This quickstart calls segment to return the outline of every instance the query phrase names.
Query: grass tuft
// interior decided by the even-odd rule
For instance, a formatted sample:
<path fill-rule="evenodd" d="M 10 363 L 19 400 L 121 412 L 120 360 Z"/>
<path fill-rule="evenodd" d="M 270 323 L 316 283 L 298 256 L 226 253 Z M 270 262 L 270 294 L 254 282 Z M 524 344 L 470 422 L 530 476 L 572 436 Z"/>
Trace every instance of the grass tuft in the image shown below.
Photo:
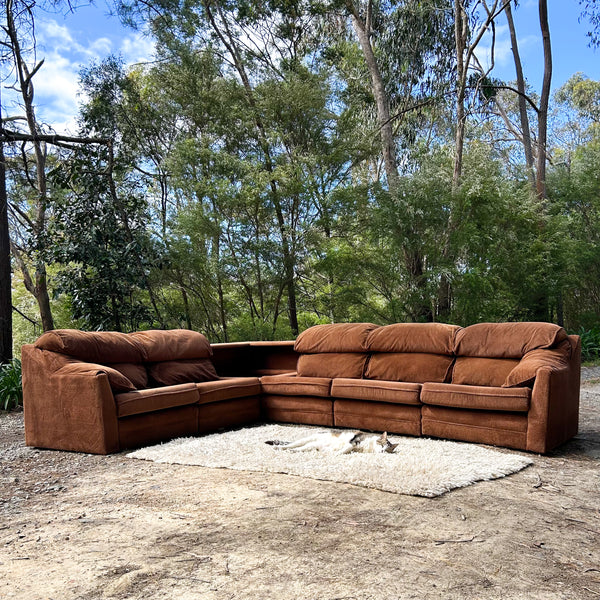
<path fill-rule="evenodd" d="M 23 394 L 22 389 L 21 362 L 19 359 L 15 358 L 7 363 L 0 365 L 0 409 L 6 411 L 14 409 L 22 405 Z"/>

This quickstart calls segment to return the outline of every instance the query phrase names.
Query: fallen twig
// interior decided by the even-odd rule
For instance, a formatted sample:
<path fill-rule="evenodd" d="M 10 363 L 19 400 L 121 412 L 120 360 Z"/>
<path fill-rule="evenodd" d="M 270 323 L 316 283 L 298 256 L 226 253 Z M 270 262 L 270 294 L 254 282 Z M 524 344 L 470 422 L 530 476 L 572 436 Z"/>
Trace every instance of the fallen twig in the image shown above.
<path fill-rule="evenodd" d="M 452 539 L 444 540 L 435 540 L 435 545 L 440 545 L 448 543 L 466 543 L 475 541 L 475 536 L 470 537 L 472 538 L 464 539 L 458 539 L 450 540 Z"/>

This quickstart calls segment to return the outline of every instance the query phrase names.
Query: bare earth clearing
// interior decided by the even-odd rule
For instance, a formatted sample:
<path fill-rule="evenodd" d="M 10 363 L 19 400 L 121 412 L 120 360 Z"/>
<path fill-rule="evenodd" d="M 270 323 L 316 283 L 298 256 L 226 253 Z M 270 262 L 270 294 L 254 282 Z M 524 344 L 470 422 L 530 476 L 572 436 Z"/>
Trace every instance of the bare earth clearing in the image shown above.
<path fill-rule="evenodd" d="M 116 455 L 104 457 L 25 448 L 21 413 L 0 414 L 0 598 L 71 600 L 126 599 L 228 600 L 233 599 L 283 600 L 452 599 L 600 599 L 600 378 L 599 370 L 584 369 L 580 435 L 548 457 L 534 456 L 534 465 L 515 475 L 457 490 L 435 499 L 416 498 L 333 483 L 277 475 L 148 463 Z"/>

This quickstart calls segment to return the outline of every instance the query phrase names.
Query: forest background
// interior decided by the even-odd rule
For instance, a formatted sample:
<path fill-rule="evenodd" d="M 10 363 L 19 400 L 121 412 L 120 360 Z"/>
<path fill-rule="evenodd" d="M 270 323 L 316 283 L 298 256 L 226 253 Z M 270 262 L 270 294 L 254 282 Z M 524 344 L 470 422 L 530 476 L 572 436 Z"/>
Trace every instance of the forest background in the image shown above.
<path fill-rule="evenodd" d="M 441 321 L 465 325 L 479 321 L 548 320 L 582 333 L 600 332 L 600 83 L 578 72 L 551 95 L 552 51 L 546 0 L 538 0 L 543 42 L 544 76 L 540 91 L 529 88 L 520 58 L 515 25 L 519 18 L 518 2 L 506 0 L 123 0 L 114 6 L 123 22 L 151 35 L 157 51 L 151 62 L 128 67 L 114 55 L 81 71 L 82 102 L 76 135 L 58 133 L 36 116 L 35 81 L 44 61 L 35 50 L 35 1 L 2 0 L 2 92 L 19 96 L 19 111 L 3 114 L 0 135 L 0 362 L 9 360 L 25 342 L 54 327 L 121 330 L 183 327 L 202 331 L 212 342 L 292 338 L 309 325 L 337 321 Z M 501 81 L 493 77 L 495 32 L 500 23 L 510 29 L 516 81 Z M 590 23 L 590 45 L 600 44 L 600 4 L 581 0 L 581 10 Z M 482 61 L 478 49 L 484 39 L 491 45 L 491 61 Z M 76 8 L 56 1 L 54 9 Z"/>

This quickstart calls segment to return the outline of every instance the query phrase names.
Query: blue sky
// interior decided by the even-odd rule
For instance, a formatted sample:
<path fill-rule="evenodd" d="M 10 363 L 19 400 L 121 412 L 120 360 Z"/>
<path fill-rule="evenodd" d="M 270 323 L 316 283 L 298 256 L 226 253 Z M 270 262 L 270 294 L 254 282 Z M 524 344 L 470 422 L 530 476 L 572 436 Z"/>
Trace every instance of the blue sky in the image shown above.
<path fill-rule="evenodd" d="M 96 5 L 79 7 L 74 13 L 38 13 L 36 22 L 38 57 L 45 57 L 45 64 L 35 79 L 38 116 L 44 122 L 51 123 L 57 132 L 74 131 L 78 103 L 80 99 L 77 88 L 78 74 L 81 68 L 110 54 L 121 54 L 127 64 L 152 60 L 153 42 L 140 33 L 124 28 L 116 17 L 111 16 L 107 0 L 97 0 Z M 587 23 L 579 23 L 580 7 L 577 0 L 549 0 L 548 5 L 554 66 L 553 89 L 559 88 L 573 73 L 580 71 L 593 79 L 600 80 L 600 52 L 588 48 Z M 522 0 L 514 15 L 525 76 L 535 91 L 540 91 L 543 69 L 541 36 L 539 31 L 538 0 Z M 504 80 L 514 80 L 514 71 L 508 30 L 504 17 L 500 17 L 497 28 L 496 63 L 493 75 Z M 483 62 L 486 54 L 484 41 L 478 55 Z"/>

